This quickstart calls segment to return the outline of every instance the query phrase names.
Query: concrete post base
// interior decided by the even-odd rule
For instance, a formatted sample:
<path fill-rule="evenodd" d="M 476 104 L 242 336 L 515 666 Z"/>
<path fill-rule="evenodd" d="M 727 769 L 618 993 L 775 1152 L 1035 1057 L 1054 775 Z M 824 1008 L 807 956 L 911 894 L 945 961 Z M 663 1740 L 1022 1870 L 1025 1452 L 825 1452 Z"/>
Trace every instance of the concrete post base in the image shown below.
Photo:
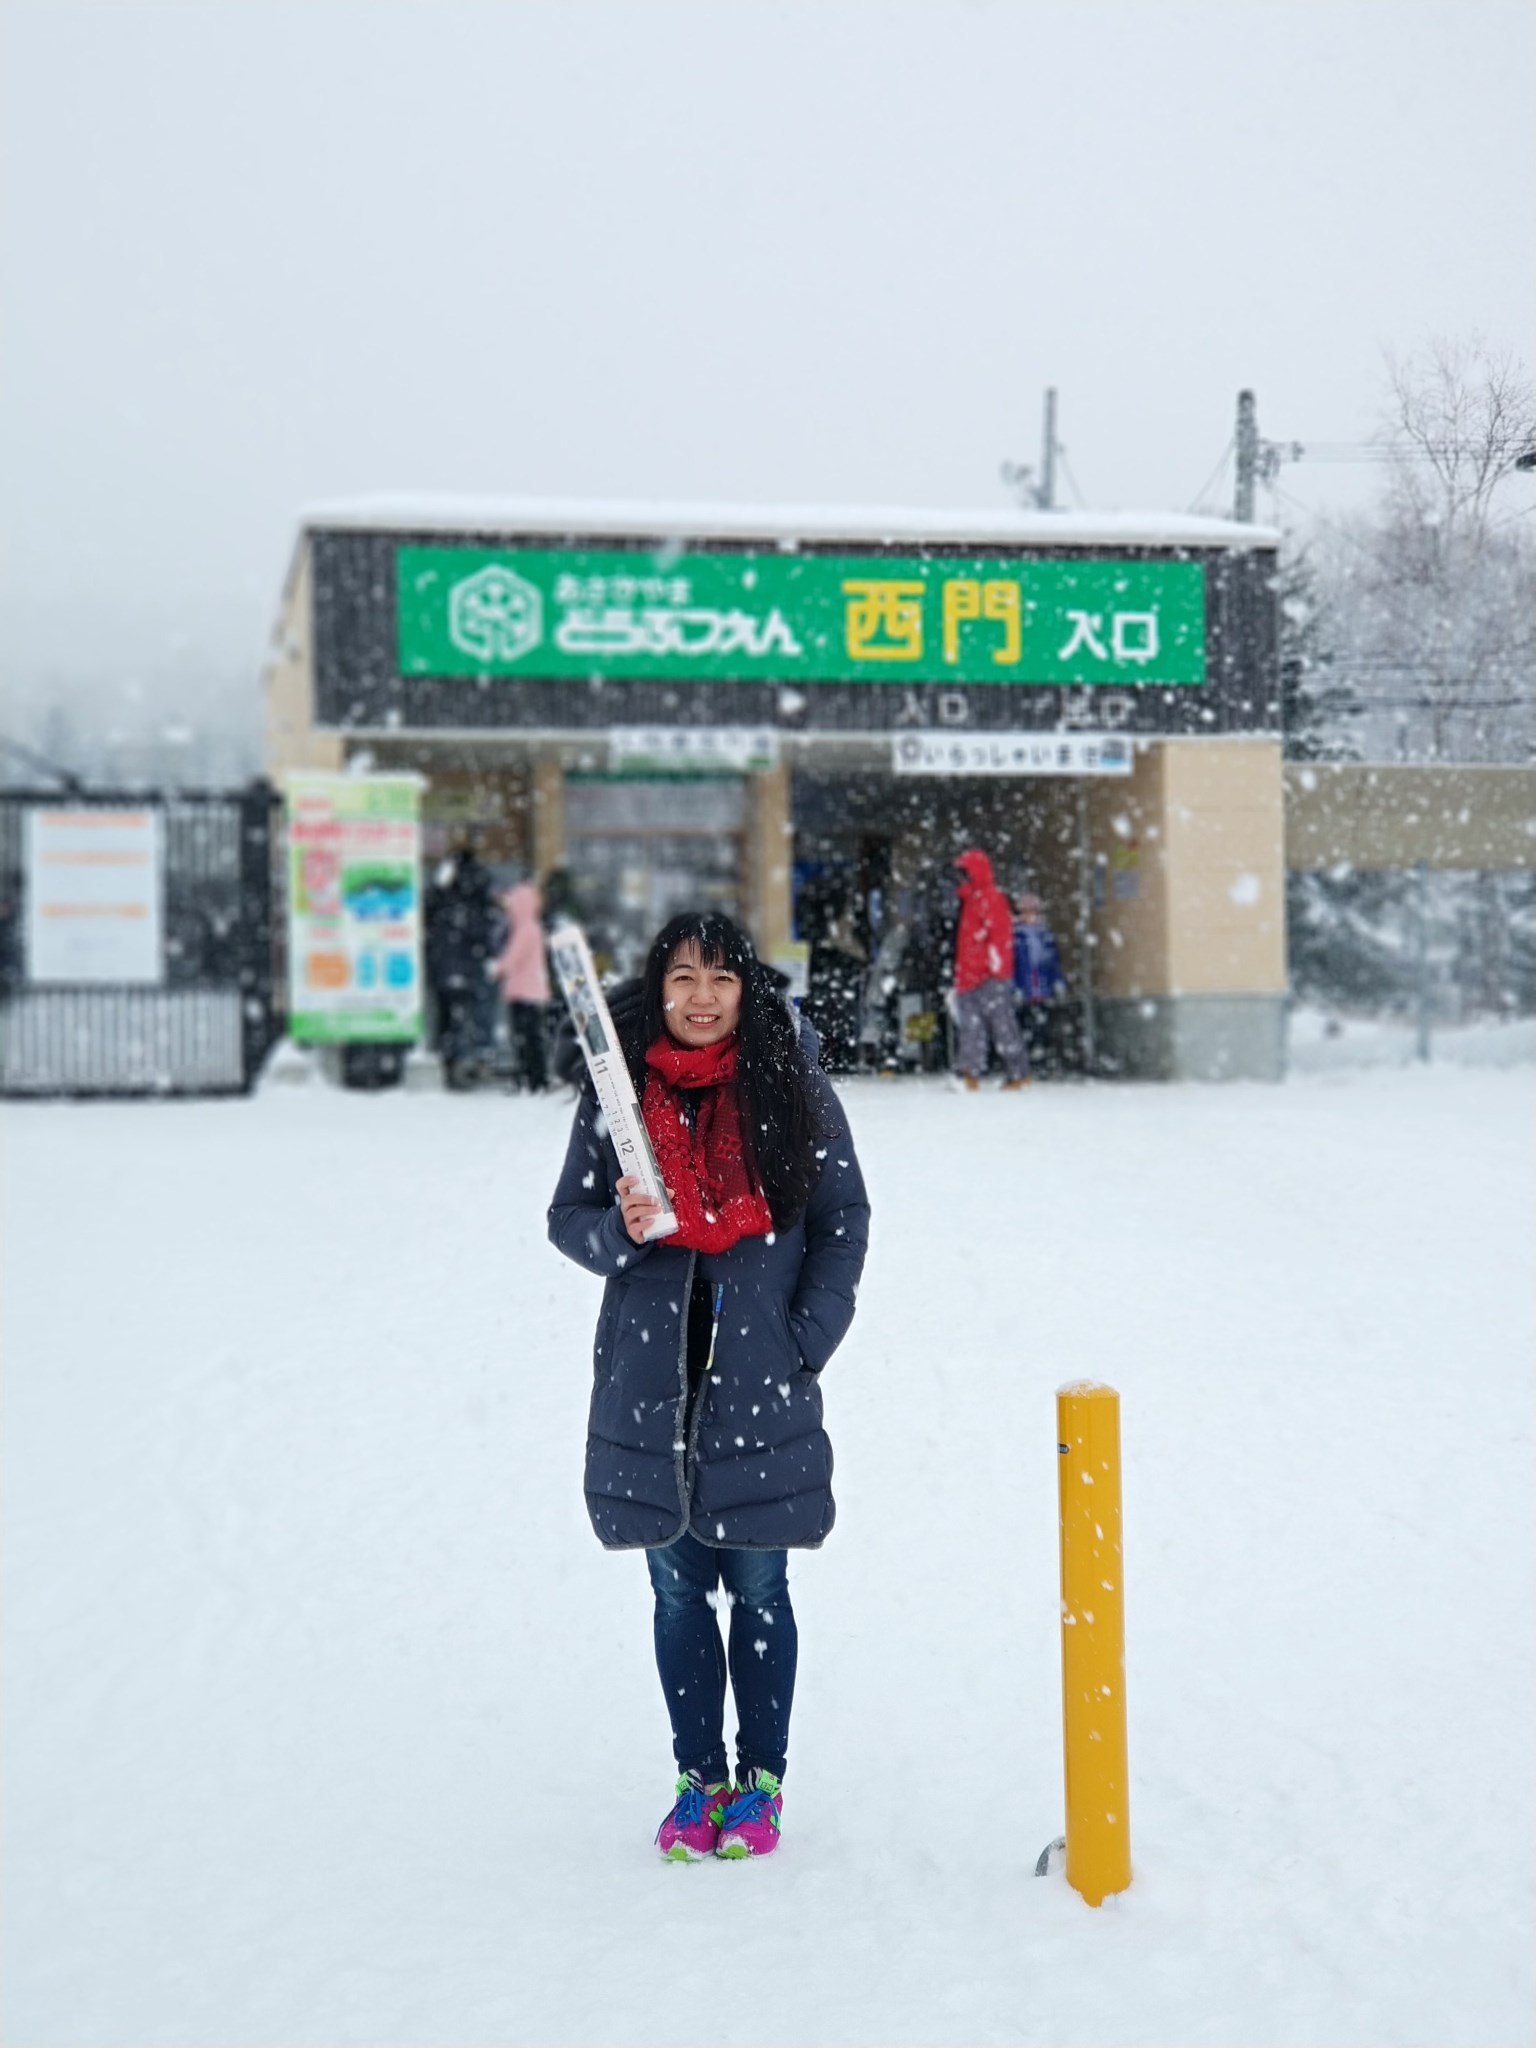
<path fill-rule="evenodd" d="M 1286 999 L 1280 995 L 1251 994 L 1100 999 L 1095 1009 L 1100 1070 L 1128 1078 L 1168 1080 L 1284 1080 L 1286 1068 Z"/>

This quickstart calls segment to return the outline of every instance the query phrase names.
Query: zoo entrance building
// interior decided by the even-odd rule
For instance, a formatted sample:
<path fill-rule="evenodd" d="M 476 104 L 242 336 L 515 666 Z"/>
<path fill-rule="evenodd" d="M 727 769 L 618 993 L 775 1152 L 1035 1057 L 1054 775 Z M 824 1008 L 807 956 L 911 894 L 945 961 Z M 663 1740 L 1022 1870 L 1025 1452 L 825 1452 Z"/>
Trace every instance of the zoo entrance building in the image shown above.
<path fill-rule="evenodd" d="M 1284 834 L 1273 530 L 1181 515 L 797 510 L 383 499 L 314 510 L 302 520 L 265 681 L 269 772 L 371 765 L 421 773 L 426 857 L 468 839 L 492 865 L 563 887 L 611 965 L 626 972 L 666 915 L 705 902 L 742 917 L 765 955 L 796 971 L 829 933 L 872 963 L 888 930 L 948 915 L 952 856 L 970 843 L 987 849 L 1006 888 L 1036 893 L 1058 938 L 1073 1011 L 1076 1065 L 1157 1077 L 1281 1077 L 1285 1063 Z M 932 946 L 903 995 L 901 1058 L 933 1035 L 942 949 Z"/>

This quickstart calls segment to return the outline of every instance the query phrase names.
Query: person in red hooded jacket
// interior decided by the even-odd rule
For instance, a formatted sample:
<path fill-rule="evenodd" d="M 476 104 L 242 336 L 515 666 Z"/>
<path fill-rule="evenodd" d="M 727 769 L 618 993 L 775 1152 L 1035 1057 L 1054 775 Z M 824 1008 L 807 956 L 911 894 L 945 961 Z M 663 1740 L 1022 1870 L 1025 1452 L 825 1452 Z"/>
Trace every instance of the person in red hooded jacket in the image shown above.
<path fill-rule="evenodd" d="M 1005 1091 L 1019 1090 L 1029 1084 L 1028 1055 L 1018 1018 L 1013 988 L 1013 914 L 1008 898 L 995 882 L 990 858 L 979 849 L 968 849 L 955 860 L 961 905 L 956 947 L 953 1006 L 958 1038 L 956 1067 L 967 1090 L 978 1090 L 990 1047 L 995 1047 L 1006 1069 Z"/>

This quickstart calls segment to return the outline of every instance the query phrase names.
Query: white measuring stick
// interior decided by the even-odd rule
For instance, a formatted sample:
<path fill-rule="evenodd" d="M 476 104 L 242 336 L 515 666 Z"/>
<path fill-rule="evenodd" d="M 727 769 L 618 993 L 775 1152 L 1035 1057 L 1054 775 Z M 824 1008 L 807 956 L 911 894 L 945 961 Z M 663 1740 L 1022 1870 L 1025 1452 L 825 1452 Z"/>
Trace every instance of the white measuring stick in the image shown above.
<path fill-rule="evenodd" d="M 644 1231 L 646 1242 L 672 1235 L 678 1226 L 642 1116 L 641 1108 L 584 933 L 573 922 L 561 922 L 550 935 L 550 951 L 563 992 L 623 1174 L 637 1177 L 643 1192 L 659 1201 L 660 1211 Z"/>

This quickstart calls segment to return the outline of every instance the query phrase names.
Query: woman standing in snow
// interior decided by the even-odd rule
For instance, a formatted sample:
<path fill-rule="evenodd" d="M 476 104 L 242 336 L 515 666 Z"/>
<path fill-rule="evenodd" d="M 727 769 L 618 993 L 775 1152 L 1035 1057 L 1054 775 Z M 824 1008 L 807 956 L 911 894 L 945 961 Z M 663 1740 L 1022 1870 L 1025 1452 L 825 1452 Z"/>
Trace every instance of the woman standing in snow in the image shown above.
<path fill-rule="evenodd" d="M 502 901 L 507 931 L 506 943 L 496 963 L 503 999 L 508 1008 L 511 1037 L 517 1055 L 521 1084 L 530 1092 L 543 1092 L 547 1086 L 544 1029 L 545 1012 L 550 995 L 539 889 L 535 883 L 528 879 L 504 891 Z"/>
<path fill-rule="evenodd" d="M 569 1258 L 607 1281 L 596 1334 L 585 1486 L 592 1526 L 606 1548 L 646 1550 L 655 1603 L 655 1648 L 680 1777 L 656 1844 L 672 1860 L 763 1855 L 777 1847 L 798 1641 L 785 1570 L 787 1549 L 819 1547 L 834 1522 L 831 1448 L 823 1427 L 820 1373 L 850 1325 L 867 1242 L 869 1206 L 842 1106 L 816 1064 L 814 1034 L 800 1025 L 746 936 L 728 917 L 702 912 L 673 919 L 654 940 L 640 984 L 615 992 L 610 1004 L 679 1228 L 655 1243 L 644 1236 L 658 1206 L 618 1171 L 590 1086 L 584 1088 L 548 1222 L 550 1238 Z M 727 1667 L 739 1719 L 734 1789 L 723 1736 Z M 715 1616 L 718 1586 L 730 1611 L 727 1650 Z"/>

